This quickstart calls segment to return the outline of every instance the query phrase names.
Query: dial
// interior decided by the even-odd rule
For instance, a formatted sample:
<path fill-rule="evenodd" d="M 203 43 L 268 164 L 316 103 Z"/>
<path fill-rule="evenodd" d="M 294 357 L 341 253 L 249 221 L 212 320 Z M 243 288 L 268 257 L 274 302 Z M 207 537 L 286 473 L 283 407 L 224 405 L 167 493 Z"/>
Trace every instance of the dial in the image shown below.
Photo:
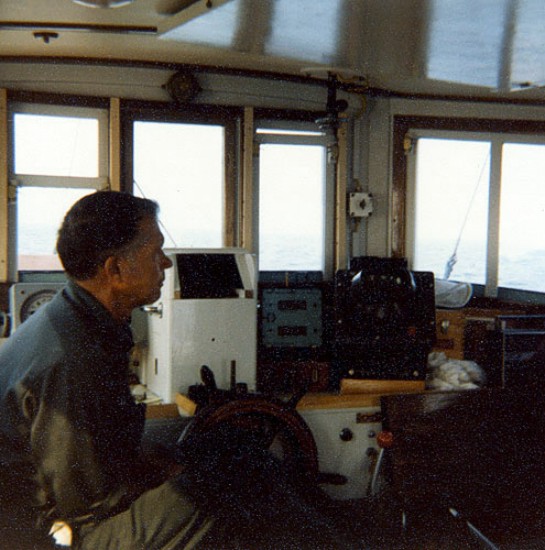
<path fill-rule="evenodd" d="M 50 301 L 54 297 L 58 290 L 54 289 L 44 289 L 44 290 L 31 294 L 24 302 L 21 307 L 20 314 L 21 323 L 23 322 L 36 312 L 38 309 Z"/>

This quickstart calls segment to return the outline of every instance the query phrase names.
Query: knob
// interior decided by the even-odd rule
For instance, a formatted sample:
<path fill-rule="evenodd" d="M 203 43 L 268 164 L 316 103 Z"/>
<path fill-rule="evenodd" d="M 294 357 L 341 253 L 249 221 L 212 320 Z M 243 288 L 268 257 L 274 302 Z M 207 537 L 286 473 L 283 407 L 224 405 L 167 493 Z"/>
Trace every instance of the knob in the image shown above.
<path fill-rule="evenodd" d="M 141 307 L 141 310 L 151 315 L 153 314 L 158 315 L 162 318 L 163 310 L 163 304 L 161 303 L 156 304 L 158 305 L 149 305 Z"/>
<path fill-rule="evenodd" d="M 339 435 L 340 439 L 343 441 L 347 442 L 352 440 L 354 435 L 352 431 L 348 428 L 343 428 L 345 429 L 342 429 Z"/>

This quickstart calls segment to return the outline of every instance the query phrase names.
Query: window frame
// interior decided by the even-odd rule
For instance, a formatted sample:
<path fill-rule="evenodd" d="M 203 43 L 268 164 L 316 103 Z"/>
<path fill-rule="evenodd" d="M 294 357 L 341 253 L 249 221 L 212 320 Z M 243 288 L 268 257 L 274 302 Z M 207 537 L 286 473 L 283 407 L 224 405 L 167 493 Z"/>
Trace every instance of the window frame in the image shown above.
<path fill-rule="evenodd" d="M 9 133 L 11 145 L 11 152 L 9 164 L 9 174 L 10 182 L 18 187 L 28 186 L 39 187 L 86 188 L 93 189 L 107 189 L 109 185 L 109 110 L 105 108 L 81 106 L 75 106 L 41 103 L 31 103 L 15 101 L 9 103 Z M 14 164 L 15 160 L 15 118 L 16 114 L 27 114 L 79 118 L 96 118 L 98 122 L 98 177 L 64 176 L 54 176 L 16 173 Z"/>
<path fill-rule="evenodd" d="M 393 257 L 407 257 L 411 265 L 414 255 L 414 243 L 415 219 L 410 213 L 415 211 L 415 166 L 416 156 L 413 152 L 414 140 L 423 137 L 480 141 L 488 141 L 491 145 L 491 164 L 489 190 L 486 271 L 486 281 L 484 285 L 473 284 L 475 296 L 513 301 L 545 304 L 545 293 L 518 289 L 505 288 L 498 285 L 499 266 L 500 203 L 499 198 L 501 178 L 502 145 L 506 143 L 545 144 L 545 122 L 522 120 L 468 119 L 429 117 L 404 117 L 394 117 L 392 192 L 392 251 Z"/>
<path fill-rule="evenodd" d="M 320 131 L 315 122 L 261 118 L 256 120 L 255 125 L 254 141 L 256 148 L 254 159 L 254 203 L 256 211 L 254 218 L 254 233 L 256 250 L 259 250 L 259 156 L 259 149 L 261 145 L 270 144 L 293 145 L 316 145 L 323 146 L 326 160 L 324 173 L 325 177 L 324 187 L 324 228 L 322 237 L 324 249 L 324 263 L 322 267 L 323 277 L 327 280 L 332 278 L 334 270 L 334 234 L 335 226 L 334 222 L 335 210 L 335 171 L 334 164 L 327 161 L 328 155 L 328 149 L 331 139 L 326 132 Z"/>
<path fill-rule="evenodd" d="M 14 94 L 7 102 L 8 176 L 9 199 L 7 207 L 8 229 L 8 247 L 7 252 L 8 280 L 14 281 L 19 280 L 21 273 L 18 266 L 17 235 L 17 189 L 21 187 L 52 188 L 65 188 L 97 190 L 108 189 L 110 185 L 109 174 L 109 150 L 110 146 L 109 131 L 110 111 L 104 102 L 81 99 L 66 96 L 61 98 L 42 95 L 27 97 L 28 94 Z M 39 175 L 16 173 L 15 168 L 15 118 L 16 114 L 29 114 L 75 118 L 93 118 L 98 120 L 98 173 L 96 177 Z M 38 271 L 35 280 L 49 278 L 46 272 Z"/>
<path fill-rule="evenodd" d="M 174 123 L 224 126 L 225 131 L 225 138 L 223 222 L 223 247 L 235 247 L 240 245 L 241 240 L 237 200 L 240 176 L 239 165 L 240 134 L 239 129 L 243 114 L 242 109 L 205 106 L 188 106 L 127 100 L 121 103 L 121 190 L 132 193 L 134 180 L 133 163 L 134 122 Z"/>

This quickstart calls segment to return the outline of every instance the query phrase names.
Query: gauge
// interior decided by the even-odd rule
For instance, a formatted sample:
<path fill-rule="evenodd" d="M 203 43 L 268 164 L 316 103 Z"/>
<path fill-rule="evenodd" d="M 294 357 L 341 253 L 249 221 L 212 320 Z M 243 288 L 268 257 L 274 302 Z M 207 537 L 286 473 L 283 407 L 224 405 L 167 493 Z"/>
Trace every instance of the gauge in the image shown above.
<path fill-rule="evenodd" d="M 52 299 L 56 293 L 64 287 L 67 282 L 21 282 L 19 283 L 14 283 L 10 288 L 9 292 L 11 332 L 17 329 L 20 324 L 31 316 L 41 307 Z"/>
<path fill-rule="evenodd" d="M 23 303 L 21 307 L 20 314 L 20 318 L 21 322 L 23 322 L 36 312 L 38 309 L 50 301 L 54 297 L 58 290 L 54 289 L 44 289 L 44 290 L 31 294 Z"/>

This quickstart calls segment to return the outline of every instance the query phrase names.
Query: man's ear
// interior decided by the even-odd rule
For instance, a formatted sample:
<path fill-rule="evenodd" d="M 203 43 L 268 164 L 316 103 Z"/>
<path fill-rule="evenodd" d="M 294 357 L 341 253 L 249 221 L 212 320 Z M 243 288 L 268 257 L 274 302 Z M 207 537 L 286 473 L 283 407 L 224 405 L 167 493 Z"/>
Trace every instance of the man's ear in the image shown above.
<path fill-rule="evenodd" d="M 115 256 L 109 256 L 104 263 L 103 266 L 104 273 L 108 279 L 112 281 L 120 279 L 121 273 L 121 268 L 119 260 L 119 257 Z"/>

